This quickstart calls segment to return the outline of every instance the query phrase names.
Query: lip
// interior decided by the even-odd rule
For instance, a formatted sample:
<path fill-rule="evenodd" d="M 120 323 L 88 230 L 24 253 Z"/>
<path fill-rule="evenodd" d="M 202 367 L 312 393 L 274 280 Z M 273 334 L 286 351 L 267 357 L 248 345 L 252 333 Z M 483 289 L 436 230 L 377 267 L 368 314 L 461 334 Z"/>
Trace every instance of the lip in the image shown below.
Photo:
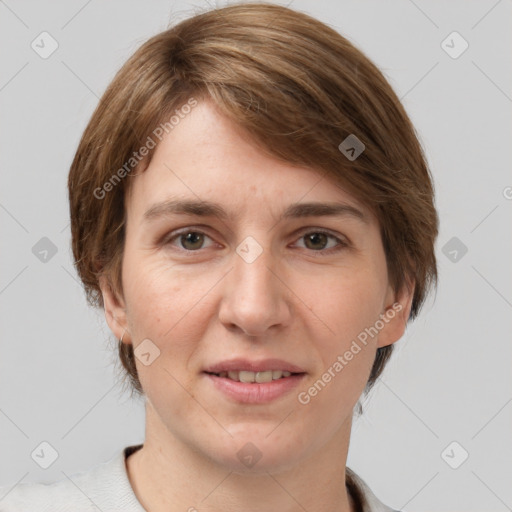
<path fill-rule="evenodd" d="M 257 361 L 240 358 L 235 358 L 210 365 L 202 372 L 221 394 L 238 403 L 250 404 L 267 403 L 285 395 L 298 386 L 301 380 L 305 377 L 306 373 L 304 369 L 296 365 L 280 359 L 272 358 Z M 265 383 L 246 383 L 234 381 L 228 378 L 218 376 L 212 374 L 237 370 L 259 372 L 273 370 L 280 370 L 292 373 L 289 377 L 285 377 Z"/>
<path fill-rule="evenodd" d="M 203 370 L 204 372 L 215 373 L 219 373 L 223 371 L 233 371 L 237 370 L 258 372 L 260 371 L 277 370 L 288 371 L 291 373 L 305 373 L 305 370 L 300 367 L 280 359 L 268 359 L 257 361 L 253 361 L 241 358 L 235 358 L 237 359 L 226 360 L 209 366 Z"/>
<path fill-rule="evenodd" d="M 234 381 L 228 378 L 221 377 L 205 372 L 204 375 L 215 387 L 219 391 L 232 400 L 238 403 L 249 404 L 261 404 L 270 402 L 279 398 L 285 395 L 298 386 L 301 380 L 305 377 L 306 373 L 300 373 L 265 383 L 246 383 Z"/>

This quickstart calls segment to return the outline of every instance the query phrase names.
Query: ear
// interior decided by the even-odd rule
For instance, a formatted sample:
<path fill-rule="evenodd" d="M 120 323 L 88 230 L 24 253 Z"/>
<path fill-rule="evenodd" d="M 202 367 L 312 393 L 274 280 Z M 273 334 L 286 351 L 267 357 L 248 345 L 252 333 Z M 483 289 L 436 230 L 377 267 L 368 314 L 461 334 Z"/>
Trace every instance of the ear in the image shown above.
<path fill-rule="evenodd" d="M 123 337 L 123 343 L 131 344 L 131 338 L 129 334 L 126 310 L 124 300 L 115 293 L 108 279 L 104 274 L 99 279 L 99 283 L 102 294 L 104 306 L 104 310 L 107 323 L 112 332 L 119 341 Z"/>
<path fill-rule="evenodd" d="M 384 311 L 379 317 L 384 325 L 379 333 L 377 347 L 382 347 L 390 345 L 399 340 L 404 334 L 411 309 L 415 286 L 414 283 L 409 281 L 402 288 L 397 295 L 390 285 L 386 296 Z"/>

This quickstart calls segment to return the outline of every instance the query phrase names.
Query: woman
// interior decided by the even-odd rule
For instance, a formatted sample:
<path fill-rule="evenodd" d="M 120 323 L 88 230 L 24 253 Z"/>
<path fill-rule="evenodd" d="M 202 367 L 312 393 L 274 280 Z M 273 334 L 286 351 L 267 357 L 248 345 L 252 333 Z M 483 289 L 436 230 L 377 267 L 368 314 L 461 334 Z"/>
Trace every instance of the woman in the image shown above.
<path fill-rule="evenodd" d="M 83 135 L 69 173 L 69 193 L 74 259 L 91 304 L 104 308 L 107 323 L 119 342 L 120 358 L 132 389 L 146 399 L 146 437 L 143 444 L 126 447 L 117 457 L 93 469 L 52 485 L 19 484 L 0 502 L 1 510 L 57 510 L 192 511 L 279 510 L 321 512 L 391 511 L 346 464 L 352 421 L 360 395 L 372 388 L 409 320 L 416 316 L 437 275 L 434 247 L 438 227 L 431 177 L 420 145 L 405 110 L 378 69 L 346 39 L 314 18 L 274 4 L 234 5 L 197 15 L 150 39 L 125 63 L 105 93 Z"/>

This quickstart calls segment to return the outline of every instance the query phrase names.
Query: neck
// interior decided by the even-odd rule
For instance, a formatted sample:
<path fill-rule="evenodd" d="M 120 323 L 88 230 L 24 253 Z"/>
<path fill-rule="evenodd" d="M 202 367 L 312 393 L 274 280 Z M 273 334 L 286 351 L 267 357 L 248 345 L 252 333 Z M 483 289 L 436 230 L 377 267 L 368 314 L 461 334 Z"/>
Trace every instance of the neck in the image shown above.
<path fill-rule="evenodd" d="M 287 512 L 355 512 L 356 508 L 345 486 L 345 467 L 350 435 L 351 417 L 340 432 L 313 454 L 286 470 L 239 474 L 198 452 L 171 433 L 161 423 L 152 407 L 146 407 L 146 440 L 143 447 L 127 458 L 127 473 L 135 494 L 143 507 L 150 512 L 215 512 L 219 511 L 232 512 L 243 510 L 247 512 L 258 512 L 265 509 Z"/>

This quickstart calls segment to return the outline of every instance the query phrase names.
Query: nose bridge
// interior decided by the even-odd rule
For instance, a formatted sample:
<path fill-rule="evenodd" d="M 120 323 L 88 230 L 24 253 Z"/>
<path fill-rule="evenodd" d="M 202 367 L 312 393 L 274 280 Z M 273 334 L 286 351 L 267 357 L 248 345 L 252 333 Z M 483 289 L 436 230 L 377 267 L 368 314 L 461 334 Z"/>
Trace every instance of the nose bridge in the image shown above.
<path fill-rule="evenodd" d="M 236 256 L 234 256 L 234 280 L 238 290 L 244 295 L 250 290 L 253 294 L 252 296 L 257 298 L 260 292 L 265 293 L 262 296 L 268 297 L 273 283 L 271 277 L 273 275 L 270 269 L 275 266 L 271 251 L 268 247 L 264 249 L 260 246 L 256 246 L 254 242 L 243 242 L 238 246 Z"/>
<path fill-rule="evenodd" d="M 225 289 L 220 312 L 220 319 L 224 324 L 235 325 L 246 333 L 252 335 L 260 335 L 273 326 L 287 323 L 289 316 L 289 312 L 285 292 L 286 288 L 274 275 L 280 265 L 275 259 L 268 244 L 264 246 L 252 237 L 247 237 L 237 246 L 236 251 L 233 255 L 233 268 L 228 277 L 229 281 Z"/>

